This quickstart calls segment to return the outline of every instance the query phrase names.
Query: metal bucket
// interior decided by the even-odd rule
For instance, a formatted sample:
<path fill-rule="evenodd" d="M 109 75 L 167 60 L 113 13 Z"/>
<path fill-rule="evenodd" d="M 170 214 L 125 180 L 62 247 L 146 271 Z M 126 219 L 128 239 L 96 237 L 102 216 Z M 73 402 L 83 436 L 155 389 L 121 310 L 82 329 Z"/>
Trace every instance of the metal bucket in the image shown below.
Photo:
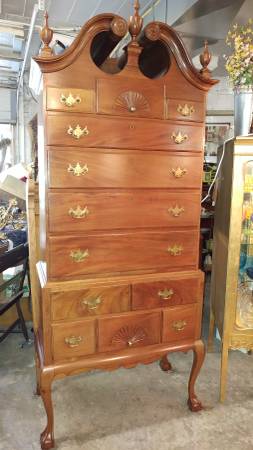
<path fill-rule="evenodd" d="M 250 131 L 251 121 L 252 121 L 253 101 L 253 89 L 249 89 L 241 90 L 243 89 L 235 91 L 234 99 L 234 136 L 244 135 L 248 135 Z"/>

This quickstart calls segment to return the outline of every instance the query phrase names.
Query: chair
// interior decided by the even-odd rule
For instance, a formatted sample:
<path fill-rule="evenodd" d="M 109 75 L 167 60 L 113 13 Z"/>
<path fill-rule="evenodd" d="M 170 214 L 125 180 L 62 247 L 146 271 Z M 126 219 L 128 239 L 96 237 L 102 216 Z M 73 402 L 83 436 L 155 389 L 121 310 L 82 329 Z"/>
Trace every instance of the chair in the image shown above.
<path fill-rule="evenodd" d="M 20 301 L 24 293 L 24 289 L 23 286 L 28 267 L 28 244 L 22 244 L 0 255 L 0 274 L 10 268 L 21 266 L 20 270 L 8 279 L 4 280 L 4 274 L 0 282 L 0 316 L 1 316 L 12 307 L 15 306 L 17 311 L 18 318 L 5 330 L 0 330 L 0 343 L 12 332 L 19 332 L 23 333 L 25 339 L 28 343 L 29 338 L 27 329 L 20 304 Z M 20 325 L 21 331 L 13 331 L 17 325 Z"/>

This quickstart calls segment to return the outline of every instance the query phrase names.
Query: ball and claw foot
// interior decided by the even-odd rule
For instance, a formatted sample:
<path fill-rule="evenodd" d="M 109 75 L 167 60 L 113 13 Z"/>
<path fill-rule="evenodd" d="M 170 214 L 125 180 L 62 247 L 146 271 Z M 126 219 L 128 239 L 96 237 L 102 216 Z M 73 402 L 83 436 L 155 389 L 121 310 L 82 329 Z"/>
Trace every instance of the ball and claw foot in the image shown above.
<path fill-rule="evenodd" d="M 195 395 L 194 397 L 188 399 L 188 405 L 189 409 L 193 412 L 197 412 L 202 410 L 203 408 L 202 404 Z"/>
<path fill-rule="evenodd" d="M 170 371 L 172 370 L 172 366 L 168 359 L 166 358 L 168 357 L 165 357 L 161 359 L 159 364 L 161 369 L 162 370 L 166 372 Z"/>
<path fill-rule="evenodd" d="M 54 448 L 55 444 L 54 445 L 54 440 L 51 434 L 51 432 L 50 434 L 46 428 L 41 434 L 40 439 L 41 449 L 44 450 L 48 450 Z"/>

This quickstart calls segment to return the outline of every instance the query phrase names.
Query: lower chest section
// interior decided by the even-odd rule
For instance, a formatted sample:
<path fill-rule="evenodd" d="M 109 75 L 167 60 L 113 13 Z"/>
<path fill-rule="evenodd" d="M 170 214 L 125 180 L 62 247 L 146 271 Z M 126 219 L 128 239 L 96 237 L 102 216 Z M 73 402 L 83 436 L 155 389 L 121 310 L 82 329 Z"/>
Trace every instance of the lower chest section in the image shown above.
<path fill-rule="evenodd" d="M 199 271 L 195 273 L 185 273 L 167 276 L 159 276 L 155 279 L 144 279 L 120 282 L 112 285 L 101 284 L 88 286 L 83 289 L 76 289 L 65 291 L 53 292 L 49 295 L 50 323 L 47 332 L 47 341 L 50 347 L 52 361 L 60 361 L 110 352 L 131 351 L 137 347 L 147 346 L 168 343 L 174 344 L 179 341 L 199 338 L 200 330 L 202 303 L 202 275 Z"/>

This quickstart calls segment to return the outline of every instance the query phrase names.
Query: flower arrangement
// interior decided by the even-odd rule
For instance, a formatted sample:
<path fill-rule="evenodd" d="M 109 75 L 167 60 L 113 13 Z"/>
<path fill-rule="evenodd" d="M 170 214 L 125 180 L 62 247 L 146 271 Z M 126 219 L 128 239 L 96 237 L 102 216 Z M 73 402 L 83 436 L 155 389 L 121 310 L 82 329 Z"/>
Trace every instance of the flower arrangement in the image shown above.
<path fill-rule="evenodd" d="M 226 42 L 229 47 L 233 50 L 232 54 L 228 56 L 225 55 L 226 62 L 225 66 L 230 80 L 235 89 L 238 89 L 242 87 L 246 88 L 252 88 L 253 84 L 253 27 L 252 29 L 253 20 L 249 19 L 247 24 L 243 26 L 233 25 L 232 30 L 229 30 L 226 38 Z"/>

